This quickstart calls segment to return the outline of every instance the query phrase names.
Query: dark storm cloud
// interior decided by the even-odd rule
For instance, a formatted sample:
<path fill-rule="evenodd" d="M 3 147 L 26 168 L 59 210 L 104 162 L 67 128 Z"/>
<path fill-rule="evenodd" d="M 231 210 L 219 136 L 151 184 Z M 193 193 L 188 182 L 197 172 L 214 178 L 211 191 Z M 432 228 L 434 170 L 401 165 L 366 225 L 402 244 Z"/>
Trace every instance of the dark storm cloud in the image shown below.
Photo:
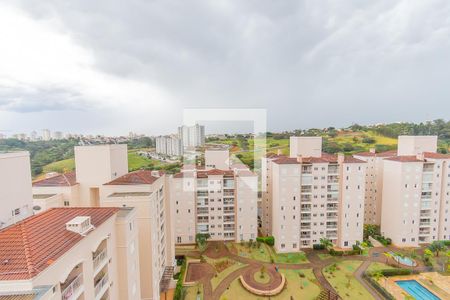
<path fill-rule="evenodd" d="M 56 20 L 61 26 L 58 30 L 70 35 L 78 44 L 93 52 L 95 59 L 94 68 L 119 77 L 153 84 L 168 92 L 180 109 L 187 107 L 259 107 L 268 109 L 269 125 L 276 130 L 315 126 L 347 125 L 353 122 L 363 123 L 406 120 L 421 120 L 447 116 L 441 114 L 449 109 L 450 85 L 450 2 L 443 0 L 419 1 L 232 1 L 148 1 L 142 0 L 54 1 L 16 2 L 36 20 Z"/>

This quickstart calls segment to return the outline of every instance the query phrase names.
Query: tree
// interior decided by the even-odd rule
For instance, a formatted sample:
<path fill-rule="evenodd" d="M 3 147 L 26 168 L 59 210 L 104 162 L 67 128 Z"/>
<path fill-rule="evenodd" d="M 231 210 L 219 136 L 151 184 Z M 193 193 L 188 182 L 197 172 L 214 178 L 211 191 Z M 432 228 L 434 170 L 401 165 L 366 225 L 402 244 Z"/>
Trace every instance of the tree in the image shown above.
<path fill-rule="evenodd" d="M 445 251 L 447 248 L 444 243 L 443 241 L 433 241 L 428 247 L 429 250 L 436 254 L 437 257 L 439 257 L 439 253 L 442 251 Z"/>
<path fill-rule="evenodd" d="M 266 268 L 263 264 L 260 269 L 260 277 L 261 279 L 265 277 L 266 269 Z"/>
<path fill-rule="evenodd" d="M 196 242 L 200 250 L 203 251 L 205 249 L 207 241 L 210 237 L 210 235 L 209 233 L 203 234 L 205 233 L 200 233 L 196 234 Z"/>
<path fill-rule="evenodd" d="M 326 249 L 328 249 L 332 247 L 333 245 L 330 239 L 326 238 L 320 238 L 320 244 Z"/>
<path fill-rule="evenodd" d="M 384 276 L 381 270 L 377 270 L 374 274 L 373 272 L 372 278 L 373 276 L 377 282 L 382 278 L 384 278 L 385 280 L 385 287 L 386 285 L 386 278 Z"/>

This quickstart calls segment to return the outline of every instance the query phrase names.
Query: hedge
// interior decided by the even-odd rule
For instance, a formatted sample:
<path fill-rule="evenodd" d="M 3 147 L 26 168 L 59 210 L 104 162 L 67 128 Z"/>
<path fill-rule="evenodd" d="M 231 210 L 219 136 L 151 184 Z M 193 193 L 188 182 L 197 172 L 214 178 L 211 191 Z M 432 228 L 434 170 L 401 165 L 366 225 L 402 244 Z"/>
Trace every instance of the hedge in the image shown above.
<path fill-rule="evenodd" d="M 325 248 L 326 247 L 322 244 L 313 244 L 313 250 L 324 250 Z"/>
<path fill-rule="evenodd" d="M 334 250 L 332 247 L 329 251 L 329 254 L 333 256 L 343 256 L 354 255 L 358 255 L 360 254 L 360 250 L 347 250 L 349 251 Z"/>
<path fill-rule="evenodd" d="M 384 269 L 379 271 L 386 277 L 397 276 L 406 275 L 410 275 L 414 273 L 412 270 L 403 268 L 398 268 L 394 269 Z M 374 276 L 372 275 L 376 272 L 366 272 L 368 276 Z"/>
<path fill-rule="evenodd" d="M 256 241 L 264 243 L 270 246 L 274 246 L 275 240 L 273 236 L 268 236 L 266 237 L 258 237 L 257 236 Z"/>
<path fill-rule="evenodd" d="M 180 270 L 179 275 L 176 286 L 173 299 L 176 300 L 182 300 L 182 296 L 183 292 L 182 293 L 183 288 L 183 284 L 184 274 L 186 270 L 186 260 L 184 260 Z"/>

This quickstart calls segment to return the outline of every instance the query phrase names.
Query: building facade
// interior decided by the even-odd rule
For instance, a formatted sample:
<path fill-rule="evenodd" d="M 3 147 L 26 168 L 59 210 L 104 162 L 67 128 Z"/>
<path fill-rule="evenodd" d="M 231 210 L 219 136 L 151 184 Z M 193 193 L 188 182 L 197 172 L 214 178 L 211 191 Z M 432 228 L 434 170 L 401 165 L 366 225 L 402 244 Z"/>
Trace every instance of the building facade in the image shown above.
<path fill-rule="evenodd" d="M 296 145 L 291 149 L 289 157 L 281 155 L 270 155 L 262 160 L 263 174 L 262 184 L 265 188 L 262 205 L 262 233 L 275 236 L 275 249 L 280 252 L 295 252 L 302 248 L 309 248 L 319 243 L 321 238 L 328 238 L 339 248 L 350 248 L 358 241 L 362 241 L 363 233 L 364 198 L 366 163 L 362 160 L 342 155 L 330 155 L 321 152 L 321 139 L 306 137 L 291 138 L 291 145 Z M 317 156 L 307 156 L 312 154 Z"/>
<path fill-rule="evenodd" d="M 2 262 L 0 266 L 0 294 L 8 296 L 33 295 L 42 299 L 112 299 L 127 299 L 132 300 L 141 299 L 138 274 L 139 270 L 139 254 L 136 250 L 139 242 L 135 222 L 136 213 L 134 209 L 124 208 L 55 208 L 25 219 L 19 223 L 0 231 L 0 258 Z"/>
<path fill-rule="evenodd" d="M 159 299 L 160 292 L 168 288 L 168 282 L 164 282 L 165 275 L 173 275 L 173 270 L 175 254 L 171 216 L 171 209 L 169 201 L 167 182 L 165 174 L 159 171 L 152 171 L 142 170 L 129 173 L 103 185 L 100 191 L 100 202 L 101 206 L 112 207 L 134 207 L 137 213 L 136 222 L 139 228 L 140 278 L 140 282 L 142 299 Z"/>
<path fill-rule="evenodd" d="M 178 130 L 178 135 L 181 139 L 183 144 L 183 147 L 188 148 L 193 148 L 203 146 L 205 143 L 205 127 L 202 125 L 196 124 L 192 126 L 188 126 L 184 125 L 179 127 Z"/>
<path fill-rule="evenodd" d="M 238 241 L 249 240 L 255 240 L 257 236 L 257 176 L 245 166 L 240 165 L 235 168 L 222 169 L 197 167 L 193 168 L 188 168 L 170 178 L 170 201 L 173 207 L 174 229 L 175 244 L 193 244 L 197 233 L 210 234 L 210 240 Z M 215 162 L 214 159 L 222 157 L 222 155 L 212 155 L 205 153 L 205 165 L 216 166 L 223 164 L 222 158 Z"/>
<path fill-rule="evenodd" d="M 175 135 L 171 135 L 169 136 L 162 136 L 156 137 L 156 153 L 165 155 L 170 156 L 182 156 L 183 154 L 183 144 L 181 138 Z"/>
<path fill-rule="evenodd" d="M 0 153 L 0 196 L 2 208 L 0 210 L 0 229 L 15 223 L 33 214 L 33 205 L 31 185 L 31 180 L 30 157 L 29 153 L 24 151 L 25 152 Z"/>

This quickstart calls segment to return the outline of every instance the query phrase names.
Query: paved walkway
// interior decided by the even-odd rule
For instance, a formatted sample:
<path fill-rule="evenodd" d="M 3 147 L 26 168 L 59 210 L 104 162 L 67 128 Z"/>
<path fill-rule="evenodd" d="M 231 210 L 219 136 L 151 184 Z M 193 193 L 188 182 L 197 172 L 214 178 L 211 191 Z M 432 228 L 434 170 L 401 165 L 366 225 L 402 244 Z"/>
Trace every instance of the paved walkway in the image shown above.
<path fill-rule="evenodd" d="M 247 282 L 253 282 L 257 284 L 260 289 L 262 284 L 256 283 L 253 277 L 253 273 L 258 270 L 264 265 L 267 270 L 274 270 L 274 264 L 259 261 L 252 259 L 240 256 L 234 253 L 230 252 L 226 246 L 217 246 L 216 243 L 211 243 L 205 253 L 215 257 L 214 258 L 227 256 L 232 259 L 249 266 L 234 271 L 224 278 L 213 292 L 210 280 L 215 275 L 209 272 L 199 281 L 203 284 L 204 290 L 204 299 L 219 300 L 221 295 L 227 290 L 233 281 L 241 276 L 245 276 Z M 305 251 L 309 263 L 297 264 L 291 264 L 279 263 L 275 264 L 280 269 L 293 269 L 297 270 L 306 269 L 312 269 L 315 276 L 322 287 L 331 291 L 337 294 L 336 290 L 331 286 L 323 274 L 322 269 L 332 263 L 340 260 L 336 257 L 332 257 L 325 259 L 320 259 L 317 254 L 327 252 L 323 251 L 308 250 Z M 383 253 L 389 251 L 396 251 L 397 249 L 390 247 L 378 247 L 376 248 L 370 248 L 368 256 L 353 255 L 349 256 L 345 256 L 344 260 L 354 260 L 363 262 L 354 273 L 356 278 L 368 291 L 376 300 L 383 299 L 375 289 L 364 280 L 362 276 L 372 262 L 386 263 L 387 260 Z M 425 267 L 419 261 L 419 265 L 415 269 L 419 271 L 424 271 Z M 271 272 L 273 283 L 277 283 L 277 276 Z M 373 256 L 374 253 L 378 253 L 378 256 Z M 215 248 L 215 251 L 210 250 Z M 272 284 L 266 286 L 270 287 Z"/>

